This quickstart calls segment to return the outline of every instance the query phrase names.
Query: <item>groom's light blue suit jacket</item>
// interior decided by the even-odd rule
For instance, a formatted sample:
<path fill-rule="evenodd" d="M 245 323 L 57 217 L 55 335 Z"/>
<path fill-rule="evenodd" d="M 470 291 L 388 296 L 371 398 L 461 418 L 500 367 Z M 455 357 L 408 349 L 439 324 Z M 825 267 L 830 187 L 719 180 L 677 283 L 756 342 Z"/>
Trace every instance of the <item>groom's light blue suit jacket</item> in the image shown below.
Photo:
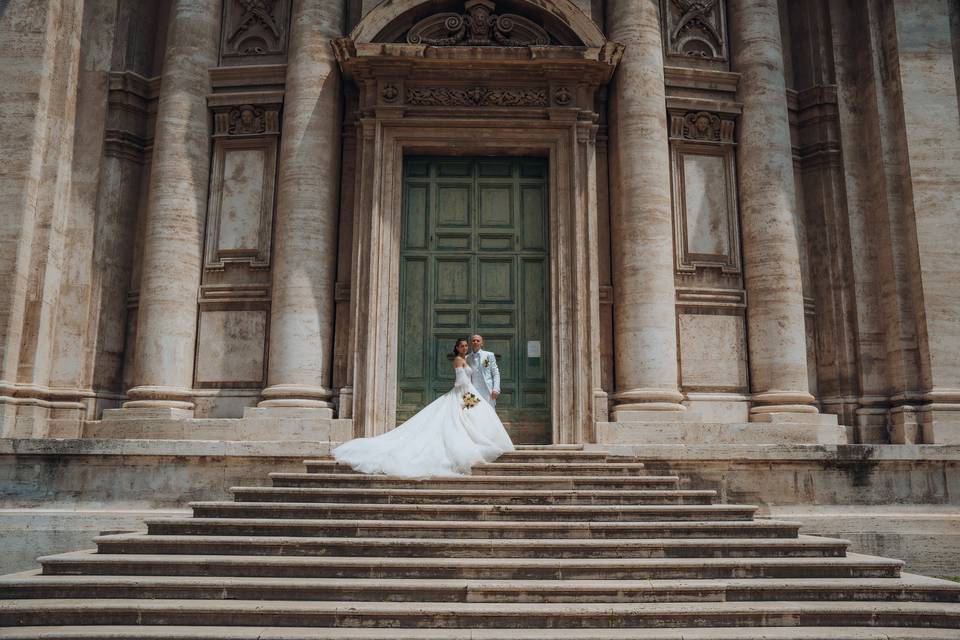
<path fill-rule="evenodd" d="M 488 400 L 492 391 L 500 392 L 500 375 L 496 360 L 494 353 L 483 350 L 469 353 L 467 363 L 474 369 L 473 382 L 480 392 L 485 395 Z M 482 381 L 483 384 L 478 384 Z"/>

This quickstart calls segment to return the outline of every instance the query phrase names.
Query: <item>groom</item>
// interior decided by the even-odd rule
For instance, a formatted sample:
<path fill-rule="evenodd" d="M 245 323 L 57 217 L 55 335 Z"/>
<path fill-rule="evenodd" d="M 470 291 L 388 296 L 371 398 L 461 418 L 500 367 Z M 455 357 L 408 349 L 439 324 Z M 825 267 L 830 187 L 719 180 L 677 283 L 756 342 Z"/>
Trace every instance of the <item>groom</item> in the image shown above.
<path fill-rule="evenodd" d="M 473 371 L 471 381 L 480 393 L 480 395 L 496 408 L 496 401 L 500 394 L 500 376 L 494 353 L 483 350 L 483 337 L 479 335 L 473 335 L 470 340 L 472 351 L 467 358 L 467 363 Z"/>

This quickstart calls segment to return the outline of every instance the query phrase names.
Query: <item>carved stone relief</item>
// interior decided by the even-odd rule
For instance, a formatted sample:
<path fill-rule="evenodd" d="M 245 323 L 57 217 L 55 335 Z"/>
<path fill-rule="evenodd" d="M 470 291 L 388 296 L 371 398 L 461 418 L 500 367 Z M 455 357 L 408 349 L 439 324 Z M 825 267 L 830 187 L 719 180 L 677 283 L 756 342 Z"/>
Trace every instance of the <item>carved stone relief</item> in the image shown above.
<path fill-rule="evenodd" d="M 242 64 L 283 62 L 286 53 L 290 0 L 226 0 L 224 8 L 221 49 L 221 64 Z"/>
<path fill-rule="evenodd" d="M 512 107 L 547 107 L 549 103 L 546 90 L 533 88 L 492 88 L 484 87 L 462 88 L 438 87 L 416 87 L 407 89 L 405 99 L 407 104 L 422 106 L 489 106 Z"/>
<path fill-rule="evenodd" d="M 721 0 L 661 0 L 664 29 L 664 44 L 668 55 L 719 61 L 726 61 L 728 56 L 724 4 Z"/>
<path fill-rule="evenodd" d="M 489 0 L 468 0 L 464 6 L 465 12 L 461 14 L 449 12 L 432 15 L 415 24 L 406 35 L 406 41 L 411 44 L 424 44 L 434 46 L 544 46 L 550 44 L 550 37 L 544 29 L 529 19 L 513 14 L 495 15 L 495 3 Z"/>

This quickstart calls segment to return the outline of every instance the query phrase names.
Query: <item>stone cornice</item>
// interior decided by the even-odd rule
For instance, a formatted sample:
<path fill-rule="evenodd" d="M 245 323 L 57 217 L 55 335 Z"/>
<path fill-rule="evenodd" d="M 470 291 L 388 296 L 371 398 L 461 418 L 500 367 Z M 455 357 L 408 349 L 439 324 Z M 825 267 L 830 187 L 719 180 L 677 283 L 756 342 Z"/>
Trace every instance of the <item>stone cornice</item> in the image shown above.
<path fill-rule="evenodd" d="M 226 92 L 275 90 L 282 91 L 285 86 L 287 64 L 266 64 L 264 65 L 248 65 L 215 67 L 209 70 L 211 86 L 215 93 Z"/>

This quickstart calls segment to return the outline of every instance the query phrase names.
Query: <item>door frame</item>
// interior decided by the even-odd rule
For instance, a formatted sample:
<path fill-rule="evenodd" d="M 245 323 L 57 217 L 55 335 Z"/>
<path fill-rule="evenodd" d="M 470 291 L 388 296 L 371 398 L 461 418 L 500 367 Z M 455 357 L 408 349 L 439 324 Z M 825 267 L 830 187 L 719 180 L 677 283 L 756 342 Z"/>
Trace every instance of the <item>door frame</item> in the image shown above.
<path fill-rule="evenodd" d="M 593 426 L 597 418 L 606 421 L 606 396 L 600 385 L 599 293 L 595 154 L 596 124 L 576 121 L 512 125 L 482 121 L 439 124 L 435 121 L 380 120 L 363 125 L 358 154 L 353 273 L 351 288 L 353 373 L 352 410 L 355 432 L 366 436 L 384 433 L 395 426 L 398 358 L 400 244 L 402 225 L 403 161 L 404 155 L 543 156 L 548 161 L 549 305 L 551 351 L 551 418 L 554 443 L 578 443 L 593 440 Z"/>
<path fill-rule="evenodd" d="M 551 330 L 549 299 L 549 243 L 550 227 L 548 221 L 549 192 L 547 158 L 540 156 L 519 156 L 405 155 L 401 221 L 401 253 L 400 286 L 401 312 L 398 316 L 398 335 L 415 338 L 421 328 L 430 336 L 421 346 L 427 351 L 420 361 L 425 370 L 420 381 L 427 386 L 418 401 L 404 405 L 402 369 L 405 350 L 402 342 L 398 344 L 398 423 L 450 388 L 449 355 L 453 337 L 466 337 L 479 331 L 492 346 L 507 327 L 481 327 L 483 312 L 495 312 L 498 302 L 481 300 L 479 278 L 469 322 L 458 329 L 449 325 L 435 326 L 431 311 L 448 309 L 448 305 L 436 299 L 436 260 L 445 261 L 470 256 L 471 277 L 480 278 L 481 265 L 492 260 L 500 262 L 509 256 L 515 269 L 510 268 L 514 341 L 509 351 L 496 350 L 505 394 L 515 393 L 511 407 L 498 401 L 498 413 L 515 442 L 545 443 L 553 441 L 550 420 Z M 463 186 L 467 182 L 471 184 L 468 223 L 472 240 L 466 249 L 439 248 L 432 242 L 441 216 L 439 193 L 444 185 Z M 482 249 L 482 236 L 503 238 L 506 228 L 485 226 L 482 214 L 482 189 L 493 185 L 499 190 L 509 185 L 512 200 L 510 222 L 511 247 L 496 250 Z M 425 245 L 418 243 L 405 249 L 411 207 L 407 199 L 413 185 L 420 188 L 429 184 L 428 225 L 431 240 Z M 524 217 L 523 192 L 533 186 L 543 198 L 535 211 L 540 239 L 534 248 L 520 242 Z M 424 261 L 432 267 L 426 272 L 422 295 L 415 290 L 407 290 L 404 274 L 411 265 Z M 537 263 L 542 276 L 537 281 L 543 297 L 525 298 L 524 264 Z M 531 338 L 542 342 L 537 375 L 527 380 L 526 346 Z M 469 165 L 469 175 L 444 176 L 439 166 L 450 162 Z M 418 324 L 404 326 L 404 310 L 411 306 L 426 305 Z M 484 175 L 480 168 L 491 163 L 510 166 L 510 175 Z M 535 408 L 523 404 L 529 393 L 546 393 Z M 537 330 L 528 336 L 523 329 L 532 318 L 538 318 Z M 411 160 L 428 169 L 426 174 L 410 172 Z M 523 169 L 536 166 L 538 175 L 525 175 Z M 443 335 L 438 352 L 437 334 Z"/>

